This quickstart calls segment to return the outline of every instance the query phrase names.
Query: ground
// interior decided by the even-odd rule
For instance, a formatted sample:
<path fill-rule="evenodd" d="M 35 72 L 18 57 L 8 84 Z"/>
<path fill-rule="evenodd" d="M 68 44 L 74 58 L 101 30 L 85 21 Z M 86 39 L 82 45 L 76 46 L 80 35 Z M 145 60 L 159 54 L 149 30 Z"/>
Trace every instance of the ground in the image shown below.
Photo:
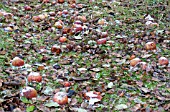
<path fill-rule="evenodd" d="M 0 49 L 0 112 L 8 111 L 19 112 L 27 111 L 28 112 L 37 112 L 42 111 L 46 112 L 67 111 L 89 112 L 94 111 L 98 112 L 103 111 L 113 112 L 128 111 L 146 111 L 161 112 L 170 111 L 170 60 L 170 28 L 169 24 L 170 18 L 170 13 L 168 0 L 75 0 L 65 0 L 64 4 L 61 0 L 56 1 L 48 0 L 3 0 L 0 4 L 0 42 L 1 40 Z M 68 101 L 62 105 L 53 98 L 57 92 L 62 92 L 63 96 L 68 97 Z M 29 93 L 22 94 L 23 90 L 29 87 L 34 88 L 37 93 L 34 98 L 30 98 Z M 23 66 L 16 67 L 14 62 L 17 57 L 24 62 Z M 36 74 L 29 79 L 27 78 L 31 74 Z M 36 77 L 38 75 L 42 76 L 42 80 Z"/>

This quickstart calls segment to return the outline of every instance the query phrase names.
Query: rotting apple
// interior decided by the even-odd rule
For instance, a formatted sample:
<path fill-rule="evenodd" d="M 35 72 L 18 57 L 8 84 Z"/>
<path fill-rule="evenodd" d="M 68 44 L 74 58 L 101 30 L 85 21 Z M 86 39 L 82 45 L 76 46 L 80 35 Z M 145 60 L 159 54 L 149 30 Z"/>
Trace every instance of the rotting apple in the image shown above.
<path fill-rule="evenodd" d="M 21 91 L 20 95 L 23 96 L 24 96 L 29 99 L 36 97 L 37 97 L 37 91 L 33 88 L 28 86 L 24 88 L 21 90 Z"/>
<path fill-rule="evenodd" d="M 18 57 L 15 57 L 12 61 L 12 65 L 18 67 L 25 65 L 24 64 L 24 60 Z"/>
<path fill-rule="evenodd" d="M 42 77 L 39 72 L 30 72 L 30 73 L 27 78 L 29 82 L 41 82 L 42 81 Z"/>
<path fill-rule="evenodd" d="M 156 48 L 156 43 L 154 42 L 147 42 L 145 45 L 146 50 L 155 50 Z"/>
<path fill-rule="evenodd" d="M 158 61 L 159 64 L 162 65 L 168 65 L 169 64 L 169 60 L 165 57 L 160 57 Z"/>
<path fill-rule="evenodd" d="M 140 62 L 141 62 L 141 59 L 137 58 L 135 58 L 130 61 L 130 65 L 134 67 L 136 65 Z"/>
<path fill-rule="evenodd" d="M 56 45 L 53 45 L 51 48 L 51 52 L 53 53 L 60 54 L 62 51 L 60 47 Z"/>
<path fill-rule="evenodd" d="M 68 98 L 67 93 L 63 92 L 58 92 L 54 95 L 53 100 L 53 101 L 59 103 L 57 104 L 63 105 L 67 103 L 68 103 Z"/>

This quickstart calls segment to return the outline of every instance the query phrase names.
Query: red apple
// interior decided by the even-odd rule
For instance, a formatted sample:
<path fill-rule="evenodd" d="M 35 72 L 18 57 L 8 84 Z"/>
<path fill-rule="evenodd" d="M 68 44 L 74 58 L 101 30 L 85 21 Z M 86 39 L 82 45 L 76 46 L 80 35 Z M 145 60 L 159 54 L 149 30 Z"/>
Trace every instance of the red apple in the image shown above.
<path fill-rule="evenodd" d="M 67 41 L 67 38 L 65 37 L 60 37 L 59 40 L 59 42 L 63 43 Z"/>
<path fill-rule="evenodd" d="M 79 32 L 83 30 L 82 25 L 78 24 L 74 24 L 73 27 L 75 31 L 75 32 Z"/>
<path fill-rule="evenodd" d="M 26 86 L 28 87 L 23 88 L 21 92 L 21 96 L 24 96 L 29 99 L 36 97 L 37 97 L 37 92 L 34 88 L 30 87 Z"/>
<path fill-rule="evenodd" d="M 12 65 L 18 67 L 25 65 L 24 64 L 24 60 L 20 59 L 22 58 L 16 57 L 12 60 Z"/>
<path fill-rule="evenodd" d="M 145 45 L 146 50 L 155 50 L 156 48 L 156 43 L 154 42 L 147 42 Z"/>
<path fill-rule="evenodd" d="M 107 39 L 106 38 L 102 38 L 97 40 L 97 44 L 106 44 Z"/>
<path fill-rule="evenodd" d="M 63 92 L 58 92 L 54 95 L 53 100 L 53 101 L 59 103 L 57 104 L 63 105 L 69 102 L 68 101 L 67 93 Z"/>
<path fill-rule="evenodd" d="M 138 58 L 135 58 L 130 61 L 130 65 L 134 67 L 136 65 L 140 62 L 142 61 Z"/>
<path fill-rule="evenodd" d="M 44 3 L 49 3 L 51 1 L 49 0 L 43 0 Z"/>
<path fill-rule="evenodd" d="M 72 84 L 68 81 L 66 81 L 63 83 L 64 87 L 70 87 L 71 85 Z"/>
<path fill-rule="evenodd" d="M 28 76 L 27 78 L 29 82 L 41 82 L 42 80 L 42 75 L 41 77 L 40 73 L 36 72 L 31 72 Z"/>
<path fill-rule="evenodd" d="M 162 65 L 168 65 L 169 64 L 169 60 L 165 57 L 160 57 L 158 61 L 159 64 Z"/>
<path fill-rule="evenodd" d="M 27 5 L 23 7 L 25 8 L 24 9 L 27 11 L 29 11 L 33 9 L 29 6 Z"/>
<path fill-rule="evenodd" d="M 64 3 L 66 1 L 64 0 L 58 0 L 58 3 Z"/>

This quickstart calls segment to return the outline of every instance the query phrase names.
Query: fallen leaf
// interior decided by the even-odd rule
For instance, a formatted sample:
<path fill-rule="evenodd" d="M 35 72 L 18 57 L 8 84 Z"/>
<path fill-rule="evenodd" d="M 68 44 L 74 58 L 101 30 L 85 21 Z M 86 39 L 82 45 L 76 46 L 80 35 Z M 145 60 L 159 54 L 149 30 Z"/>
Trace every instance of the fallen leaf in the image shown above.
<path fill-rule="evenodd" d="M 147 88 L 142 87 L 140 88 L 143 92 L 148 93 L 151 91 Z"/>
<path fill-rule="evenodd" d="M 60 105 L 58 103 L 54 102 L 48 102 L 50 103 L 46 103 L 45 106 L 48 107 L 59 107 Z"/>
<path fill-rule="evenodd" d="M 115 108 L 117 110 L 127 109 L 129 107 L 127 105 L 123 104 L 118 104 L 120 105 L 116 105 Z"/>

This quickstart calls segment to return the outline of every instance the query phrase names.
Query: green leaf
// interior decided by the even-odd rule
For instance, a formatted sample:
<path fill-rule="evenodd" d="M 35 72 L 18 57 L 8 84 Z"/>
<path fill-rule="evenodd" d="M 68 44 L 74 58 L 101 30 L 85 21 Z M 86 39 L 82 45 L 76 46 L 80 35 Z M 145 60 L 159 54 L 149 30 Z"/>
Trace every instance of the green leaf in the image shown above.
<path fill-rule="evenodd" d="M 58 103 L 54 102 L 48 102 L 50 103 L 46 103 L 45 106 L 50 107 L 58 107 L 60 105 Z"/>
<path fill-rule="evenodd" d="M 26 112 L 33 112 L 33 111 L 35 107 L 33 106 L 29 106 L 26 108 Z"/>
<path fill-rule="evenodd" d="M 24 103 L 30 104 L 31 102 L 32 104 L 32 101 L 27 99 L 26 97 L 21 97 L 21 101 Z"/>

